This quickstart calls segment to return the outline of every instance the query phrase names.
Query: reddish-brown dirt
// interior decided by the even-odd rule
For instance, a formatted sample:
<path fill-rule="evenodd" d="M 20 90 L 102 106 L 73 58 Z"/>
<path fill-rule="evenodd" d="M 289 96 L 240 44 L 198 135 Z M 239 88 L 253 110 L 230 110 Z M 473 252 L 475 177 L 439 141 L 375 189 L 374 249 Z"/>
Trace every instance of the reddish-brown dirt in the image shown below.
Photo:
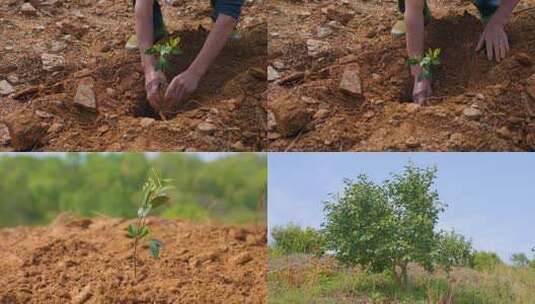
<path fill-rule="evenodd" d="M 150 257 L 147 248 L 140 247 L 137 274 L 134 279 L 132 256 L 132 241 L 125 236 L 125 227 L 134 221 L 107 218 L 79 219 L 66 214 L 59 216 L 51 226 L 38 228 L 22 227 L 0 230 L 0 303 L 265 303 L 267 291 L 266 275 L 267 263 L 266 230 L 264 226 L 253 226 L 245 228 L 207 224 L 195 224 L 174 220 L 151 218 L 149 222 L 155 236 L 165 243 L 159 261 Z"/>
<path fill-rule="evenodd" d="M 266 104 L 267 26 L 264 7 L 257 1 L 248 2 L 244 7 L 239 25 L 241 39 L 230 41 L 199 85 L 198 89 L 178 106 L 175 113 L 163 122 L 149 107 L 144 94 L 144 82 L 138 51 L 127 51 L 124 46 L 134 27 L 132 1 L 107 0 L 98 2 L 82 0 L 58 1 L 35 1 L 37 12 L 33 15 L 25 15 L 21 10 L 24 0 L 9 0 L 0 2 L 0 80 L 8 80 L 16 92 L 0 97 L 0 150 L 71 151 L 145 151 L 150 150 L 257 151 L 266 149 Z M 173 36 L 181 36 L 183 54 L 173 59 L 174 64 L 168 73 L 168 80 L 183 71 L 193 59 L 202 45 L 211 26 L 209 1 L 185 1 L 175 0 L 173 5 L 164 5 L 165 21 Z M 81 110 L 73 104 L 79 82 L 89 78 L 93 81 L 98 111 Z M 44 53 L 62 56 L 65 60 L 64 67 L 54 71 L 44 71 L 41 57 Z M 17 125 L 21 119 L 28 124 L 23 127 Z"/>
<path fill-rule="evenodd" d="M 487 61 L 484 53 L 475 53 L 475 47 L 483 26 L 477 17 L 477 12 L 468 1 L 443 1 L 430 3 L 434 19 L 426 28 L 426 48 L 442 48 L 442 64 L 434 69 L 433 83 L 434 95 L 424 107 L 409 102 L 412 82 L 406 62 L 405 38 L 394 38 L 389 31 L 399 15 L 395 1 L 335 1 L 293 1 L 277 0 L 269 2 L 269 65 L 280 74 L 270 78 L 268 88 L 269 104 L 268 129 L 269 149 L 273 151 L 289 150 L 314 151 L 403 151 L 410 150 L 433 151 L 535 151 L 535 0 L 520 1 L 506 27 L 511 48 L 508 57 L 499 63 Z M 300 132 L 286 133 L 287 126 L 279 126 L 277 108 L 288 108 L 287 102 L 303 103 L 300 111 L 307 111 L 312 118 L 301 122 Z M 356 97 L 341 93 L 338 87 L 345 69 L 356 69 L 362 82 L 362 96 Z M 311 39 L 323 42 L 324 48 L 320 55 L 309 54 L 307 43 Z M 282 117 L 289 122 L 288 117 L 308 117 L 300 113 L 286 114 Z"/>

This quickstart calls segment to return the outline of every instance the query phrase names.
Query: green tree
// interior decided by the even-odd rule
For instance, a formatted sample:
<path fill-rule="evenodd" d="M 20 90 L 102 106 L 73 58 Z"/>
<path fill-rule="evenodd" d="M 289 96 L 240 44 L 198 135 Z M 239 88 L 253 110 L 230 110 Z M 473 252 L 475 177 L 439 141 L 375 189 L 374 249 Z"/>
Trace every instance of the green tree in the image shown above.
<path fill-rule="evenodd" d="M 439 236 L 437 260 L 437 264 L 442 265 L 447 272 L 451 271 L 452 267 L 456 267 L 471 266 L 473 263 L 474 255 L 471 241 L 466 239 L 465 237 L 452 231 L 450 232 L 441 232 Z"/>
<path fill-rule="evenodd" d="M 380 186 L 370 181 L 366 175 L 360 175 L 355 182 L 346 179 L 342 195 L 325 202 L 326 220 L 323 224 L 326 242 L 326 249 L 333 250 L 340 261 L 350 265 L 358 264 L 374 272 L 391 271 L 401 286 L 406 286 L 408 281 L 407 267 L 410 262 L 417 263 L 432 272 L 437 251 L 439 237 L 434 230 L 439 214 L 445 209 L 433 187 L 436 176 L 436 168 L 418 168 L 410 162 L 401 174 L 394 174 Z"/>
<path fill-rule="evenodd" d="M 524 253 L 515 253 L 511 255 L 510 261 L 512 262 L 513 266 L 518 268 L 522 268 L 530 266 L 530 261 L 526 254 Z"/>

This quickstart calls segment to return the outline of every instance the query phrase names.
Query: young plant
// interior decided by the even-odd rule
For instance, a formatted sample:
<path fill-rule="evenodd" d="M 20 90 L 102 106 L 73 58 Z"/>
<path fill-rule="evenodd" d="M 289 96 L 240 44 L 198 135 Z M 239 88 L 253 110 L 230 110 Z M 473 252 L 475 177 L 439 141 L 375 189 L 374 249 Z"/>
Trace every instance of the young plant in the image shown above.
<path fill-rule="evenodd" d="M 127 232 L 127 237 L 134 240 L 133 248 L 134 276 L 136 279 L 137 275 L 137 246 L 140 241 L 149 235 L 150 230 L 146 222 L 147 216 L 154 210 L 167 204 L 170 199 L 168 193 L 173 187 L 169 185 L 170 180 L 162 179 L 154 169 L 147 179 L 143 187 L 143 196 L 138 209 L 137 216 L 137 220 L 136 224 L 131 224 L 126 228 Z M 163 242 L 156 239 L 152 239 L 148 241 L 149 252 L 154 259 L 159 259 L 160 251 L 163 246 Z"/>
<path fill-rule="evenodd" d="M 422 72 L 418 76 L 418 81 L 422 81 L 422 80 L 431 78 L 432 75 L 431 68 L 434 65 L 438 65 L 441 63 L 440 59 L 441 49 L 429 49 L 424 56 L 419 56 L 415 58 L 408 58 L 408 65 L 418 65 L 422 68 Z"/>
<path fill-rule="evenodd" d="M 180 38 L 176 37 L 162 42 L 154 45 L 146 50 L 145 53 L 152 55 L 157 55 L 158 57 L 156 64 L 156 69 L 162 71 L 168 69 L 170 64 L 169 61 L 169 57 L 172 55 L 180 55 L 182 52 L 179 45 L 180 43 Z"/>

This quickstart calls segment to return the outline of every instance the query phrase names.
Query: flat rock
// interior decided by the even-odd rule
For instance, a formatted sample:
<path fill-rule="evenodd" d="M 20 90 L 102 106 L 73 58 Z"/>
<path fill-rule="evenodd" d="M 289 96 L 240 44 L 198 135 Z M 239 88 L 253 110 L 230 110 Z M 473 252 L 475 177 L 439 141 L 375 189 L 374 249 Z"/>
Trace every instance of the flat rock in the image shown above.
<path fill-rule="evenodd" d="M 357 65 L 348 65 L 345 69 L 342 76 L 339 86 L 340 91 L 345 94 L 356 97 L 362 96 L 362 86 Z"/>
<path fill-rule="evenodd" d="M 47 132 L 50 134 L 53 134 L 58 133 L 62 131 L 64 127 L 64 124 L 60 123 L 54 123 L 49 127 Z"/>
<path fill-rule="evenodd" d="M 58 71 L 64 69 L 65 65 L 65 60 L 63 56 L 44 53 L 41 57 L 42 65 L 43 70 L 52 72 L 53 71 Z"/>
<path fill-rule="evenodd" d="M 0 83 L 0 95 L 4 96 L 7 95 L 12 94 L 15 90 L 13 86 L 7 81 L 5 80 L 1 80 Z"/>
<path fill-rule="evenodd" d="M 197 125 L 197 130 L 204 134 L 210 134 L 214 133 L 217 128 L 218 127 L 213 124 L 208 122 L 202 122 Z"/>
<path fill-rule="evenodd" d="M 281 78 L 281 76 L 279 72 L 273 67 L 272 66 L 268 66 L 267 71 L 267 77 L 268 81 L 274 81 Z"/>
<path fill-rule="evenodd" d="M 270 107 L 275 117 L 277 131 L 283 136 L 288 137 L 295 135 L 303 129 L 311 121 L 312 115 L 306 111 L 306 103 L 299 98 L 290 95 L 288 96 L 282 97 L 270 103 Z"/>
<path fill-rule="evenodd" d="M 35 7 L 31 5 L 33 4 L 27 3 L 23 3 L 21 7 L 21 13 L 27 16 L 36 16 L 37 14 L 37 9 L 33 8 Z"/>
<path fill-rule="evenodd" d="M 34 115 L 34 113 L 25 109 L 20 109 L 7 115 L 3 120 L 8 129 L 11 140 L 11 143 L 15 150 L 20 151 L 30 151 L 44 144 L 45 140 L 44 136 L 46 135 L 47 127 L 38 116 Z"/>
<path fill-rule="evenodd" d="M 97 102 L 94 90 L 94 80 L 89 77 L 79 80 L 78 86 L 74 100 L 74 104 L 78 107 L 90 111 L 97 111 Z"/>
<path fill-rule="evenodd" d="M 145 117 L 140 120 L 140 126 L 144 128 L 148 128 L 149 127 L 155 123 L 155 119 L 147 117 Z"/>
<path fill-rule="evenodd" d="M 232 263 L 236 265 L 243 265 L 253 260 L 252 256 L 247 252 L 244 252 L 232 258 Z"/>
<path fill-rule="evenodd" d="M 482 113 L 480 110 L 473 107 L 466 107 L 463 111 L 463 115 L 470 119 L 475 120 L 481 117 Z"/>
<path fill-rule="evenodd" d="M 331 48 L 329 43 L 319 40 L 313 39 L 309 39 L 306 41 L 308 56 L 315 58 L 323 56 L 330 52 Z"/>

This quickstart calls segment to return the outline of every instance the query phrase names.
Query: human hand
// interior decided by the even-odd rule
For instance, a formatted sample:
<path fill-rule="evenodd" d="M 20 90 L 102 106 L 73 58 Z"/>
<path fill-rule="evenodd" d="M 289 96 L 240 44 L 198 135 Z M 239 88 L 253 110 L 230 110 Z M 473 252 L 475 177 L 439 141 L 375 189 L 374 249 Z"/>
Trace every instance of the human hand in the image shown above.
<path fill-rule="evenodd" d="M 147 96 L 147 101 L 148 99 L 150 105 L 153 109 L 158 110 L 162 107 L 163 97 L 160 93 L 160 88 L 165 88 L 167 81 L 165 75 L 161 71 L 157 71 L 152 69 L 145 72 L 145 88 Z"/>
<path fill-rule="evenodd" d="M 476 48 L 476 52 L 481 50 L 485 45 L 488 60 L 493 60 L 493 56 L 497 62 L 499 62 L 506 57 L 506 54 L 509 50 L 508 37 L 504 30 L 504 26 L 498 22 L 494 22 L 491 20 L 485 27 L 483 32 L 480 37 L 478 44 Z"/>
<path fill-rule="evenodd" d="M 195 91 L 198 85 L 199 79 L 200 81 L 200 76 L 195 74 L 188 70 L 187 70 L 174 78 L 167 89 L 165 95 L 165 101 L 167 105 L 171 105 L 179 102 L 185 97 Z"/>
<path fill-rule="evenodd" d="M 421 105 L 425 105 L 426 99 L 432 95 L 431 80 L 429 79 L 420 79 L 419 81 L 418 77 L 415 77 L 414 82 L 413 90 L 412 94 L 413 102 L 417 103 Z"/>

